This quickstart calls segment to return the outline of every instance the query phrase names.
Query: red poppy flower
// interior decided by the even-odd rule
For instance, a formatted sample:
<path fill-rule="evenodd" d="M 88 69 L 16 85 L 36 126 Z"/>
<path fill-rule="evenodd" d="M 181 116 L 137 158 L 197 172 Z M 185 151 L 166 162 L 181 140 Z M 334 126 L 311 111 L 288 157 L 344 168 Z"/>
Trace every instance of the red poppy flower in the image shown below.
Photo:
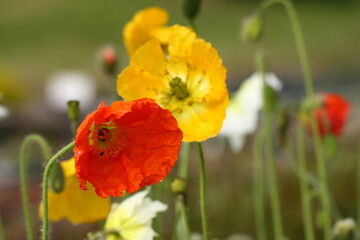
<path fill-rule="evenodd" d="M 87 116 L 78 129 L 75 141 L 74 155 L 75 159 L 77 177 L 80 182 L 80 188 L 86 191 L 86 184 L 88 180 L 95 188 L 96 193 L 101 197 L 116 196 L 121 196 L 124 191 L 131 193 L 137 191 L 139 188 L 162 181 L 168 174 L 178 158 L 178 153 L 183 135 L 181 131 L 178 127 L 177 122 L 168 110 L 164 110 L 151 99 L 145 98 L 129 102 L 123 101 L 117 101 L 109 106 L 105 106 L 104 103 L 100 104 L 97 110 Z"/>
<path fill-rule="evenodd" d="M 324 93 L 319 95 L 321 106 L 315 109 L 315 116 L 318 126 L 319 132 L 321 137 L 323 137 L 327 134 L 332 134 L 337 137 L 340 137 L 346 122 L 350 109 L 350 105 L 346 99 L 339 95 L 331 93 Z"/>

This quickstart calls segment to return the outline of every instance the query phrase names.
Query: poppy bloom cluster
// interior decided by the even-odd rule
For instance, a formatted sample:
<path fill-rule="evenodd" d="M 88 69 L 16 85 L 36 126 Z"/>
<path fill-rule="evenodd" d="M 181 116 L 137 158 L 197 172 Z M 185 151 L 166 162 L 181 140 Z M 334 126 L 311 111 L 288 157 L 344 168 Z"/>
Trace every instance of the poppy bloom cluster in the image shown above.
<path fill-rule="evenodd" d="M 163 109 L 151 99 L 140 99 L 129 102 L 123 101 L 117 101 L 106 107 L 103 102 L 97 110 L 87 116 L 78 129 L 75 141 L 74 153 L 76 168 L 76 175 L 80 183 L 80 189 L 87 190 L 86 183 L 89 182 L 94 186 L 96 192 L 99 196 L 104 198 L 110 196 L 121 196 L 123 192 L 132 193 L 145 186 L 157 183 L 163 180 L 167 176 L 178 157 L 178 153 L 183 136 L 182 132 L 178 127 L 176 120 L 168 110 Z"/>
<path fill-rule="evenodd" d="M 190 142 L 195 141 L 199 142 L 215 136 L 219 133 L 225 116 L 226 108 L 229 105 L 228 94 L 225 81 L 226 77 L 226 70 L 216 50 L 210 44 L 202 39 L 197 37 L 195 33 L 186 27 L 176 25 L 168 28 L 169 34 L 167 51 L 163 50 L 161 42 L 156 39 L 151 39 L 141 46 L 137 50 L 132 56 L 129 66 L 118 76 L 117 85 L 118 94 L 126 100 L 132 100 L 145 97 L 154 99 L 160 106 L 170 111 L 178 121 L 180 129 L 184 132 L 184 142 Z"/>
<path fill-rule="evenodd" d="M 342 133 L 348 116 L 351 108 L 349 102 L 341 96 L 337 94 L 331 93 L 321 93 L 316 96 L 316 103 L 317 107 L 313 110 L 314 114 L 317 124 L 320 136 L 324 138 L 327 134 L 331 134 L 336 137 L 340 137 Z M 307 125 L 310 126 L 310 124 Z"/>

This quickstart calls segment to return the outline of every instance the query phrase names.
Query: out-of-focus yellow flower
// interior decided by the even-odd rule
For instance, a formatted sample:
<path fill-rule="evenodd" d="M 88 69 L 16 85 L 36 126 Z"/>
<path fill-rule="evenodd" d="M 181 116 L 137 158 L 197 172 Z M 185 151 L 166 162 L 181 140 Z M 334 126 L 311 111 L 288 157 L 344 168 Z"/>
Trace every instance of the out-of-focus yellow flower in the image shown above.
<path fill-rule="evenodd" d="M 155 231 L 151 228 L 152 223 L 152 219 L 155 218 L 157 213 L 165 211 L 168 206 L 159 201 L 153 201 L 146 196 L 149 192 L 149 187 L 147 190 L 136 193 L 119 204 L 120 203 L 115 203 L 112 205 L 112 209 L 106 221 L 105 226 L 105 231 L 113 231 L 118 232 L 121 237 L 120 239 L 134 240 L 152 240 L 156 235 Z M 106 240 L 116 240 L 120 238 L 116 237 L 118 236 L 108 235 Z"/>
<path fill-rule="evenodd" d="M 49 218 L 52 221 L 58 221 L 65 218 L 72 222 L 77 224 L 82 223 L 92 223 L 106 218 L 110 210 L 110 199 L 104 199 L 97 196 L 92 186 L 88 186 L 88 191 L 79 190 L 79 183 L 75 174 L 75 165 L 74 158 L 71 159 L 60 163 L 62 168 L 63 168 L 65 180 L 65 186 L 63 191 L 59 193 L 55 193 L 49 190 L 48 192 Z M 39 211 L 39 215 L 42 216 L 42 203 L 40 203 Z"/>
<path fill-rule="evenodd" d="M 229 103 L 227 90 L 225 81 L 226 75 L 226 70 L 217 52 L 210 44 L 201 39 L 196 37 L 196 34 L 186 27 L 175 25 L 169 29 L 170 33 L 169 37 L 168 54 L 165 54 L 161 47 L 161 43 L 155 39 L 150 40 L 136 51 L 132 57 L 129 66 L 118 76 L 117 85 L 118 94 L 126 100 L 132 100 L 145 97 L 154 99 L 162 107 L 172 112 L 184 134 L 183 141 L 187 142 L 196 141 L 200 142 L 217 135 L 222 125 L 225 115 L 226 108 Z"/>
<path fill-rule="evenodd" d="M 157 7 L 150 7 L 142 10 L 136 13 L 131 21 L 126 24 L 123 31 L 124 40 L 124 44 L 130 57 L 134 52 L 147 41 L 153 38 L 158 39 L 163 45 L 167 45 L 169 34 L 168 29 L 170 28 L 165 26 L 168 21 L 168 13 L 164 9 Z"/>

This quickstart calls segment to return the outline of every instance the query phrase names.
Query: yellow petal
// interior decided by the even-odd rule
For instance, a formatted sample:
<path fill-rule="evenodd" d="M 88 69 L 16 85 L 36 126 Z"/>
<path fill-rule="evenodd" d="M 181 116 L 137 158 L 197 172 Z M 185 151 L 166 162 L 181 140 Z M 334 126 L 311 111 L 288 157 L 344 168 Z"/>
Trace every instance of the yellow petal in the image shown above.
<path fill-rule="evenodd" d="M 50 221 L 58 221 L 65 218 L 74 223 L 92 223 L 106 218 L 110 210 L 110 199 L 104 199 L 97 196 L 92 186 L 88 186 L 88 190 L 84 191 L 79 188 L 79 183 L 75 175 L 75 171 L 74 158 L 60 163 L 63 168 L 65 177 L 65 186 L 63 191 L 57 194 L 49 190 L 48 193 L 48 211 Z M 40 203 L 39 212 L 39 216 L 42 217 L 42 203 Z"/>
<path fill-rule="evenodd" d="M 136 13 L 133 19 L 125 25 L 123 33 L 124 37 L 124 43 L 126 48 L 129 55 L 130 56 L 142 45 L 148 40 L 154 37 L 153 34 L 157 34 L 151 31 L 155 30 L 153 29 L 159 28 L 165 25 L 168 21 L 168 13 L 164 9 L 157 7 L 150 7 L 140 11 Z"/>
<path fill-rule="evenodd" d="M 160 43 L 156 40 L 149 40 L 146 44 L 139 48 L 137 52 L 133 56 L 131 60 L 130 66 L 123 70 L 123 72 L 118 75 L 117 84 L 117 90 L 119 95 L 125 99 L 123 100 L 129 101 L 145 97 L 155 99 L 165 91 L 168 89 L 168 82 L 165 77 L 166 69 L 166 63 L 165 56 L 161 49 Z"/>
<path fill-rule="evenodd" d="M 207 140 L 208 138 L 215 137 L 219 132 L 222 126 L 223 121 L 225 117 L 225 110 L 229 103 L 227 96 L 223 101 L 219 102 L 209 103 L 195 103 L 191 106 L 187 107 L 182 113 L 176 112 L 173 113 L 175 118 L 178 120 L 179 128 L 183 131 L 184 135 L 183 142 L 199 142 Z"/>

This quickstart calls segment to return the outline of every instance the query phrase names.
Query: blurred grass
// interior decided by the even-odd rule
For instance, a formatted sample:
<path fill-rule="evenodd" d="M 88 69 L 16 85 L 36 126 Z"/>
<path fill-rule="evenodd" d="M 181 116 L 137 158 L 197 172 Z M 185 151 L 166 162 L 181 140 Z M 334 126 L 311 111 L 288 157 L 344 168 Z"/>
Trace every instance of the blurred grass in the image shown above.
<path fill-rule="evenodd" d="M 37 0 L 30 3 L 24 0 L 2 1 L 0 5 L 0 62 L 16 67 L 22 73 L 24 81 L 40 84 L 46 79 L 48 75 L 60 69 L 83 69 L 94 73 L 94 60 L 95 51 L 101 46 L 107 43 L 112 43 L 120 53 L 123 65 L 127 64 L 127 59 L 122 43 L 122 29 L 124 25 L 133 15 L 138 10 L 147 6 L 155 5 L 162 6 L 170 11 L 170 23 L 186 24 L 185 19 L 181 16 L 180 1 L 142 0 L 129 2 L 112 0 L 98 1 L 90 1 L 82 0 L 74 1 L 66 0 L 62 1 L 54 0 L 50 2 L 45 0 Z M 312 68 L 319 79 L 331 79 L 335 81 L 340 81 L 345 77 L 352 76 L 358 73 L 358 60 L 359 50 L 357 41 L 360 37 L 360 25 L 359 16 L 360 10 L 358 2 L 351 5 L 313 4 L 297 4 L 311 60 Z M 238 40 L 238 32 L 241 19 L 255 10 L 255 5 L 239 1 L 223 1 L 209 0 L 203 2 L 203 8 L 197 23 L 199 34 L 214 45 L 218 50 L 228 68 L 229 80 L 244 78 L 254 71 L 252 58 L 255 47 L 245 45 Z M 299 73 L 295 47 L 286 15 L 280 6 L 275 6 L 267 13 L 266 22 L 266 35 L 264 41 L 260 45 L 268 51 L 272 70 L 283 74 L 293 80 Z"/>

